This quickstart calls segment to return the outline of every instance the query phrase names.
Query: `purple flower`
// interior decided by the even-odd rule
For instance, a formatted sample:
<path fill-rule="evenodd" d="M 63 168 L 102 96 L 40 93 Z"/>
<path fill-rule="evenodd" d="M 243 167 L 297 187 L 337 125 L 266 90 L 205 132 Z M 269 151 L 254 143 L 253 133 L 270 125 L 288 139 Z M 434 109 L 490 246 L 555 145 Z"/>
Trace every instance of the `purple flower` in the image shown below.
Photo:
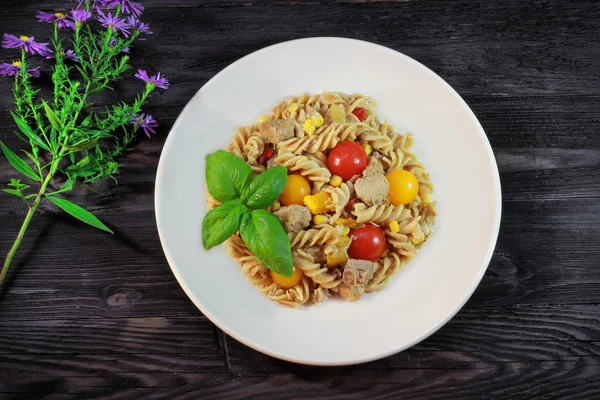
<path fill-rule="evenodd" d="M 76 53 L 72 50 L 67 50 L 65 53 L 64 50 L 61 50 L 61 56 L 62 54 L 65 58 L 75 62 L 79 62 L 79 59 Z"/>
<path fill-rule="evenodd" d="M 151 137 L 150 133 L 157 134 L 153 128 L 158 127 L 158 124 L 151 115 L 144 114 L 143 112 L 140 116 L 134 117 L 130 119 L 130 122 L 142 128 L 147 136 L 150 138 Z"/>
<path fill-rule="evenodd" d="M 130 33 L 128 26 L 124 19 L 118 18 L 117 16 L 113 16 L 110 12 L 106 16 L 98 7 L 97 9 L 98 15 L 97 19 L 101 22 L 102 26 L 112 29 L 115 33 L 118 29 L 126 37 L 128 37 Z"/>
<path fill-rule="evenodd" d="M 102 5 L 111 9 L 118 7 L 120 4 L 122 13 L 129 14 L 136 16 L 140 16 L 144 8 L 140 3 L 135 2 L 128 0 L 98 0 Z"/>
<path fill-rule="evenodd" d="M 37 18 L 42 22 L 52 23 L 56 22 L 58 24 L 58 28 L 62 28 L 67 27 L 75 30 L 75 24 L 71 21 L 67 19 L 65 14 L 58 12 L 54 14 L 40 11 L 38 11 Z"/>
<path fill-rule="evenodd" d="M 15 61 L 11 64 L 6 63 L 0 64 L 0 75 L 7 76 L 18 76 L 23 68 L 20 61 Z M 35 68 L 31 68 L 27 69 L 27 74 L 32 77 L 36 78 L 40 77 L 39 67 Z"/>
<path fill-rule="evenodd" d="M 117 43 L 117 39 L 113 37 L 110 41 L 109 44 L 110 47 L 114 47 Z M 129 47 L 126 47 L 121 50 L 124 53 L 129 53 L 130 49 Z M 98 43 L 102 43 L 102 41 L 100 40 L 98 40 Z"/>
<path fill-rule="evenodd" d="M 152 30 L 151 32 L 147 23 L 144 23 L 137 19 L 133 16 L 129 16 L 127 20 L 128 27 L 131 29 L 139 31 L 140 33 L 147 34 L 152 34 Z"/>
<path fill-rule="evenodd" d="M 49 45 L 46 43 L 38 43 L 34 41 L 34 37 L 23 36 L 17 37 L 13 35 L 5 33 L 3 36 L 2 47 L 5 48 L 18 48 L 23 47 L 24 51 L 33 54 L 39 54 L 43 56 L 47 56 L 53 53 L 47 46 Z"/>
<path fill-rule="evenodd" d="M 75 62 L 79 62 L 79 59 L 76 53 L 72 50 L 67 50 L 65 53 L 64 49 L 61 49 L 60 54 L 65 58 Z M 47 56 L 46 59 L 50 59 L 55 58 L 53 54 Z"/>
<path fill-rule="evenodd" d="M 88 11 L 84 10 L 76 9 L 78 10 L 71 10 L 69 14 L 69 16 L 73 21 L 82 23 L 87 21 L 88 20 L 92 17 L 92 13 Z"/>
<path fill-rule="evenodd" d="M 149 77 L 146 71 L 140 69 L 135 75 L 135 77 L 149 84 L 151 84 L 163 89 L 168 89 L 170 85 L 168 81 L 165 77 L 161 77 L 160 72 L 156 75 Z"/>

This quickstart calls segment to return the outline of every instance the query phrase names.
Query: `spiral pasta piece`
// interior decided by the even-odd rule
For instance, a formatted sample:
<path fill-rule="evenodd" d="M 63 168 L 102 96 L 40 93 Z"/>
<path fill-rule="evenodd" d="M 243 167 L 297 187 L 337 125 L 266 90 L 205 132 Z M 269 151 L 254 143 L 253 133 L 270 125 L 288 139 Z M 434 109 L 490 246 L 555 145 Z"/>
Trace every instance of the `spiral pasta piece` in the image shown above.
<path fill-rule="evenodd" d="M 332 224 L 340 217 L 354 192 L 353 185 L 351 182 L 344 182 L 338 187 L 333 187 L 329 185 L 323 187 L 322 191 L 330 194 L 330 198 L 325 204 L 327 208 L 334 211 L 334 213 L 330 218 L 328 222 L 330 224 Z"/>
<path fill-rule="evenodd" d="M 289 289 L 283 289 L 279 287 L 273 282 L 256 285 L 258 289 L 273 301 L 292 307 L 297 307 L 307 302 L 310 298 L 310 293 L 311 279 L 304 276 L 299 284 Z"/>
<path fill-rule="evenodd" d="M 376 205 L 369 207 L 362 203 L 356 203 L 353 208 L 352 214 L 356 217 L 358 223 L 362 223 L 371 222 L 381 224 L 390 222 L 394 220 L 401 221 L 409 217 L 411 210 L 405 209 L 403 205 L 395 206 L 391 204 L 383 205 Z"/>
<path fill-rule="evenodd" d="M 416 249 L 414 244 L 409 241 L 409 237 L 405 234 L 392 232 L 389 230 L 384 230 L 385 234 L 387 237 L 387 241 L 389 245 L 391 245 L 395 253 L 410 258 L 414 257 L 416 254 Z"/>
<path fill-rule="evenodd" d="M 291 152 L 296 154 L 300 154 L 304 152 L 311 153 L 323 152 L 334 147 L 341 141 L 347 140 L 352 141 L 356 140 L 357 136 L 365 132 L 377 132 L 372 128 L 366 124 L 358 123 L 346 123 L 342 124 L 337 124 L 325 125 L 317 130 L 313 136 L 297 137 L 279 143 L 280 152 Z"/>
<path fill-rule="evenodd" d="M 329 244 L 334 244 L 338 242 L 343 231 L 343 226 L 339 225 L 336 226 L 326 225 L 321 228 L 317 229 L 314 228 L 300 231 L 296 233 L 288 233 L 292 249 L 301 249 L 317 245 L 321 246 L 325 246 Z"/>
<path fill-rule="evenodd" d="M 373 133 L 369 131 L 360 135 L 360 140 L 372 146 L 373 149 L 379 151 L 383 155 L 389 157 L 394 148 L 392 141 L 389 137 L 378 132 Z"/>
<path fill-rule="evenodd" d="M 293 256 L 294 260 L 294 266 L 301 269 L 306 277 L 308 277 L 315 283 L 326 289 L 334 288 L 340 285 L 342 281 L 340 272 L 336 270 L 331 270 L 325 267 L 322 267 L 319 263 L 315 263 L 313 257 L 301 250 L 295 251 Z"/>
<path fill-rule="evenodd" d="M 290 171 L 298 171 L 303 176 L 304 176 L 313 182 L 313 194 L 319 191 L 323 185 L 329 181 L 331 177 L 330 171 L 317 160 L 310 160 L 307 156 L 299 155 L 289 152 L 278 155 L 274 161 L 279 165 L 287 167 Z"/>
<path fill-rule="evenodd" d="M 396 273 L 399 270 L 403 263 L 402 259 L 396 252 L 392 252 L 375 263 L 375 268 L 373 276 L 367 285 L 366 290 L 368 292 L 373 292 L 381 290 L 387 286 L 392 275 Z"/>
<path fill-rule="evenodd" d="M 257 163 L 257 161 L 262 154 L 265 148 L 265 144 L 262 138 L 258 136 L 250 136 L 247 140 L 243 147 L 243 149 L 246 155 L 247 162 Z"/>

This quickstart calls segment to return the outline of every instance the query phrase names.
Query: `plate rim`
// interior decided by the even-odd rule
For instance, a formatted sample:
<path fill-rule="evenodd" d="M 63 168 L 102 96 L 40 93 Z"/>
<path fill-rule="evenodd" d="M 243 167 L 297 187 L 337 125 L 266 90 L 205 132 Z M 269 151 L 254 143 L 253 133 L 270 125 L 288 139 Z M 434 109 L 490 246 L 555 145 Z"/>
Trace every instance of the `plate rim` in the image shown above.
<path fill-rule="evenodd" d="M 401 52 L 379 44 L 359 39 L 331 36 L 319 36 L 289 40 L 277 43 L 256 50 L 236 60 L 224 68 L 212 77 L 196 91 L 179 114 L 172 126 L 162 148 L 156 172 L 154 196 L 155 220 L 162 249 L 168 264 L 179 284 L 185 293 L 203 315 L 225 333 L 246 346 L 274 358 L 303 365 L 320 366 L 340 366 L 360 364 L 381 359 L 401 352 L 428 338 L 452 319 L 464 306 L 479 285 L 488 267 L 496 247 L 500 229 L 502 212 L 502 192 L 498 165 L 490 143 L 485 131 L 473 111 L 456 90 L 441 77 L 425 65 Z M 476 125 L 483 140 L 494 173 L 493 188 L 497 195 L 495 199 L 496 205 L 493 209 L 496 215 L 492 237 L 482 264 L 470 288 L 463 296 L 451 312 L 421 335 L 406 344 L 397 346 L 385 351 L 347 361 L 332 361 L 328 362 L 303 360 L 277 353 L 264 346 L 244 337 L 244 335 L 229 329 L 219 318 L 203 307 L 202 303 L 194 294 L 180 274 L 166 246 L 159 224 L 160 194 L 160 181 L 164 180 L 162 165 L 172 142 L 172 134 L 181 122 L 183 116 L 199 94 L 212 84 L 218 77 L 245 60 L 277 47 L 284 46 L 303 41 L 320 41 L 322 40 L 337 40 L 347 42 L 357 42 L 363 45 L 372 46 L 401 58 L 410 63 L 416 64 L 426 73 L 443 85 L 450 93 L 466 110 L 470 118 Z"/>

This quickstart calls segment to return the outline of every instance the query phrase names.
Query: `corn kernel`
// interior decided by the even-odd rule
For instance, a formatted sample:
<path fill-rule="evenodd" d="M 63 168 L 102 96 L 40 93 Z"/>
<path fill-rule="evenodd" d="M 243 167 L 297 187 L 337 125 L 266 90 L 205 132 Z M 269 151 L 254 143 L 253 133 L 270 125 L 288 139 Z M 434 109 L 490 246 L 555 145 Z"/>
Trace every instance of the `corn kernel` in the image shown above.
<path fill-rule="evenodd" d="M 272 116 L 268 115 L 264 115 L 259 118 L 259 122 L 261 123 L 272 119 Z"/>
<path fill-rule="evenodd" d="M 275 201 L 273 205 L 272 206 L 272 210 L 274 211 L 278 211 L 281 207 L 281 205 L 279 201 Z"/>
<path fill-rule="evenodd" d="M 292 103 L 287 109 L 289 113 L 293 113 L 297 111 L 299 107 L 297 103 Z"/>
<path fill-rule="evenodd" d="M 431 202 L 431 196 L 429 194 L 425 193 L 421 195 L 421 199 L 424 204 L 430 204 Z"/>
<path fill-rule="evenodd" d="M 395 233 L 398 233 L 400 229 L 399 230 L 399 225 L 397 221 L 395 220 L 394 220 L 389 223 L 390 230 Z"/>
<path fill-rule="evenodd" d="M 324 119 L 322 115 L 318 112 L 313 115 L 312 115 L 310 119 L 312 120 L 315 127 L 317 128 L 321 127 L 324 123 Z"/>
<path fill-rule="evenodd" d="M 350 228 L 348 227 L 344 227 L 344 229 L 342 233 L 342 236 L 347 236 L 350 232 Z"/>
<path fill-rule="evenodd" d="M 366 143 L 364 144 L 362 144 L 362 146 L 367 156 L 371 156 L 370 155 L 372 151 L 372 146 Z"/>
<path fill-rule="evenodd" d="M 319 225 L 326 224 L 328 220 L 328 218 L 324 215 L 315 215 L 313 218 L 313 222 L 315 225 Z"/>
<path fill-rule="evenodd" d="M 352 227 L 356 225 L 357 225 L 356 220 L 351 218 L 338 218 L 335 223 L 339 225 L 343 225 L 347 227 Z"/>
<path fill-rule="evenodd" d="M 304 197 L 303 201 L 305 205 L 313 215 L 321 214 L 327 211 L 326 203 L 330 198 L 329 193 L 325 192 L 320 192 L 314 195 L 308 195 Z"/>
<path fill-rule="evenodd" d="M 422 237 L 415 237 L 413 236 L 411 240 L 412 243 L 416 245 L 417 245 L 423 242 L 424 240 L 424 236 Z"/>
<path fill-rule="evenodd" d="M 313 136 L 316 130 L 316 128 L 312 119 L 308 119 L 304 122 L 303 127 L 303 131 L 309 136 Z"/>
<path fill-rule="evenodd" d="M 334 174 L 330 180 L 330 184 L 335 187 L 339 187 L 340 186 L 342 182 L 342 178 L 339 176 L 335 175 Z"/>

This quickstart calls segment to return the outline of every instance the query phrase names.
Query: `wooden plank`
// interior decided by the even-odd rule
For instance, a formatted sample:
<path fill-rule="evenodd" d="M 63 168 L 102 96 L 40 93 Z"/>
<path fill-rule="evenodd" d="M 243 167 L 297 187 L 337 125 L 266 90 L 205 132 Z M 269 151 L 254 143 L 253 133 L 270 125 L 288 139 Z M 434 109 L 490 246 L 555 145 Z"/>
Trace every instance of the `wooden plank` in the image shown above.
<path fill-rule="evenodd" d="M 510 397 L 529 398 L 536 397 L 585 398 L 583 394 L 594 397 L 600 395 L 600 385 L 596 378 L 598 364 L 597 360 L 583 359 L 575 362 L 551 362 L 483 364 L 471 369 L 411 369 L 387 371 L 383 370 L 357 373 L 352 367 L 335 369 L 335 376 L 322 372 L 334 369 L 321 368 L 308 371 L 245 377 L 208 373 L 146 374 L 128 373 L 118 376 L 106 374 L 91 379 L 84 376 L 49 378 L 45 381 L 24 379 L 22 386 L 15 382 L 11 393 L 24 395 L 35 393 L 54 396 L 49 398 L 74 398 L 69 396 L 110 399 L 219 399 L 228 398 L 284 399 L 295 398 L 343 399 L 393 399 L 402 397 L 470 399 L 474 397 Z"/>
<path fill-rule="evenodd" d="M 215 72 L 243 55 L 273 43 L 309 36 L 347 36 L 365 39 L 399 50 L 432 68 L 466 96 L 599 95 L 598 77 L 592 72 L 600 68 L 600 48 L 592 43 L 599 27 L 600 11 L 593 3 L 569 3 L 556 0 L 548 8 L 548 2 L 528 3 L 519 2 L 491 3 L 412 2 L 338 5 L 334 4 L 294 4 L 268 7 L 260 6 L 237 7 L 149 9 L 144 19 L 155 27 L 155 36 L 148 38 L 152 45 L 140 44 L 144 56 L 156 67 L 174 66 L 160 69 L 179 72 L 179 83 L 195 79 L 208 71 Z M 15 34 L 42 32 L 44 28 L 25 12 L 2 14 L 3 25 L 12 27 Z M 532 15 L 536 15 L 536 24 L 529 23 Z M 307 11 L 318 6 L 318 12 Z M 195 44 L 191 52 L 189 42 Z M 308 31 L 300 27 L 311 26 Z"/>

